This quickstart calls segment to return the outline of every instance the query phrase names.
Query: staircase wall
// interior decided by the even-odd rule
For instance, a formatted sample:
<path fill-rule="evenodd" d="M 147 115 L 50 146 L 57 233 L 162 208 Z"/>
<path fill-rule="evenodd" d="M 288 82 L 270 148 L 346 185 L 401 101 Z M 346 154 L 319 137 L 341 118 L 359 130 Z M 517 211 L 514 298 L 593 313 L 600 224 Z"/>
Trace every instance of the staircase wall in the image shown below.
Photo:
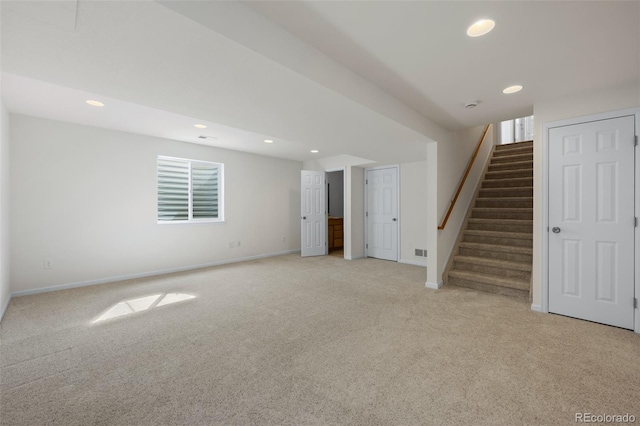
<path fill-rule="evenodd" d="M 437 196 L 438 202 L 438 226 L 445 216 L 460 181 L 486 126 L 484 125 L 455 132 L 452 142 L 447 144 L 438 144 L 437 150 L 438 164 Z M 438 232 L 438 244 L 437 275 L 440 282 L 442 277 L 463 225 L 467 211 L 473 200 L 477 187 L 481 180 L 496 140 L 496 125 L 492 125 L 482 146 L 452 213 L 444 230 Z"/>

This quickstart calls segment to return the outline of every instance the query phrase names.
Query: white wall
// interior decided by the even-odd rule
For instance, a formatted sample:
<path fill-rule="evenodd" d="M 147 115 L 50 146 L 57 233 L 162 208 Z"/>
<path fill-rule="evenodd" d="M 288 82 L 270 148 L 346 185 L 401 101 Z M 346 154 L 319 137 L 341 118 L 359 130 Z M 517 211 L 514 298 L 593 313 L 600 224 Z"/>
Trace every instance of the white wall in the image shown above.
<path fill-rule="evenodd" d="M 437 193 L 437 226 L 442 222 L 461 179 L 486 126 L 485 125 L 458 131 L 454 133 L 449 143 L 437 143 L 437 189 L 430 188 L 430 193 Z M 456 241 L 477 185 L 480 180 L 494 143 L 493 125 L 487 134 L 461 193 L 444 230 L 438 231 L 437 256 L 437 275 L 433 278 L 440 282 L 448 260 Z M 434 184 L 430 181 L 429 186 Z"/>
<path fill-rule="evenodd" d="M 427 275 L 426 286 L 430 288 L 438 288 L 442 281 L 441 275 L 438 274 L 438 232 L 437 228 L 438 224 L 438 205 L 436 201 L 438 200 L 438 148 L 440 144 L 434 142 L 427 144 L 427 172 L 425 184 L 428 201 L 426 215 L 426 225 L 427 229 L 426 240 L 428 253 L 427 260 Z"/>
<path fill-rule="evenodd" d="M 400 262 L 427 266 L 427 258 L 420 256 L 415 256 L 415 249 L 427 249 L 427 206 L 428 202 L 427 189 L 427 161 L 419 161 L 421 162 L 404 163 L 400 165 Z"/>
<path fill-rule="evenodd" d="M 221 262 L 255 256 L 298 250 L 300 246 L 299 214 L 300 210 L 300 163 L 192 144 L 18 115 L 11 115 L 12 207 L 12 292 L 25 292 L 45 288 Z M 163 155 L 220 162 L 225 164 L 225 224 L 186 224 L 157 225 L 156 220 L 156 155 Z M 44 258 L 53 261 L 53 269 L 43 269 Z M 229 243 L 239 241 L 242 247 L 229 248 Z"/>
<path fill-rule="evenodd" d="M 534 105 L 535 128 L 534 143 L 534 196 L 533 261 L 532 280 L 533 304 L 538 310 L 541 304 L 542 268 L 542 220 L 544 212 L 542 210 L 542 182 L 543 138 L 542 131 L 544 123 L 588 115 L 618 110 L 640 106 L 640 87 L 636 84 L 627 86 L 617 87 L 553 101 L 538 103 Z"/>
<path fill-rule="evenodd" d="M 3 102 L 0 99 L 0 321 L 4 313 L 9 302 L 11 289 L 10 286 L 10 229 L 10 129 L 9 114 Z"/>
<path fill-rule="evenodd" d="M 326 176 L 327 177 L 328 191 L 329 192 L 328 197 L 329 206 L 328 211 L 329 216 L 338 217 L 344 217 L 344 171 L 336 171 L 334 172 L 328 172 Z"/>
<path fill-rule="evenodd" d="M 348 212 L 345 218 L 346 223 L 345 228 L 345 233 L 349 232 L 350 238 L 345 243 L 345 259 L 351 260 L 365 257 L 365 227 L 364 222 L 365 200 L 365 173 L 363 168 L 356 166 L 351 166 L 347 168 L 347 189 L 346 206 L 345 210 Z"/>

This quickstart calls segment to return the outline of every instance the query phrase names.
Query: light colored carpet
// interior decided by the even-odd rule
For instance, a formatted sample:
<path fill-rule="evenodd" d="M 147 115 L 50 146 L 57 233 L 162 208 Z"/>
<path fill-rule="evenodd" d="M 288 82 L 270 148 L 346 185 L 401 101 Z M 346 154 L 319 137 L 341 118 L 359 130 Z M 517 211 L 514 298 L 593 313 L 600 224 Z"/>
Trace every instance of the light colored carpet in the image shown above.
<path fill-rule="evenodd" d="M 424 268 L 371 259 L 348 261 L 331 256 L 304 259 L 291 255 L 189 272 L 12 299 L 1 329 L 1 421 L 3 425 L 294 425 L 573 425 L 575 412 L 640 415 L 640 337 L 632 332 L 578 320 L 531 312 L 528 304 L 502 296 L 451 286 L 438 291 L 424 289 Z M 195 298 L 96 323 L 92 322 L 119 302 L 168 293 L 190 294 Z"/>

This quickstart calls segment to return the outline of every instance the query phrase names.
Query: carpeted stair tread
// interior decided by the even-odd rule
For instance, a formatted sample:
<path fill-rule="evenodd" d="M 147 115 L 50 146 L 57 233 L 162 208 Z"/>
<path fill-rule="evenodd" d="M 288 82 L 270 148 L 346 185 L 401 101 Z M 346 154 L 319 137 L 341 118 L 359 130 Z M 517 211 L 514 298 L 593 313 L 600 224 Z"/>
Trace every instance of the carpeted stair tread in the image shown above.
<path fill-rule="evenodd" d="M 509 149 L 498 150 L 494 151 L 493 158 L 498 158 L 504 156 L 513 155 L 517 153 L 533 153 L 533 147 L 528 147 L 524 146 L 526 147 L 517 147 Z"/>
<path fill-rule="evenodd" d="M 510 261 L 473 256 L 456 255 L 454 258 L 455 261 L 465 263 L 472 263 L 489 267 L 503 269 L 509 269 L 513 270 L 531 272 L 533 266 L 529 263 L 523 262 Z"/>
<path fill-rule="evenodd" d="M 533 232 L 533 224 L 531 219 L 520 219 L 508 217 L 506 218 L 488 218 L 469 218 L 467 229 L 500 231 L 522 233 L 529 233 Z"/>
<path fill-rule="evenodd" d="M 533 225 L 533 220 L 517 219 L 490 218 L 472 218 L 468 218 L 470 223 L 496 223 L 496 222 L 504 224 Z"/>
<path fill-rule="evenodd" d="M 477 196 L 475 206 L 478 207 L 511 208 L 533 208 L 533 196 L 529 197 L 478 197 Z"/>
<path fill-rule="evenodd" d="M 524 147 L 532 147 L 533 145 L 533 140 L 528 140 L 530 141 L 525 141 L 508 144 L 506 144 L 496 145 L 495 151 L 499 151 L 514 149 Z"/>
<path fill-rule="evenodd" d="M 533 169 L 533 160 L 529 160 L 525 161 L 517 161 L 505 163 L 498 163 L 494 164 L 492 162 L 489 166 L 489 171 L 519 170 L 524 169 Z"/>
<path fill-rule="evenodd" d="M 467 271 L 457 270 L 452 270 L 449 274 L 451 278 L 458 278 L 458 279 L 486 284 L 498 287 L 505 287 L 525 291 L 529 291 L 530 281 L 526 279 L 497 277 L 490 275 Z"/>
<path fill-rule="evenodd" d="M 510 219 L 508 218 L 517 219 L 533 219 L 533 213 L 532 208 L 525 207 L 521 208 L 511 207 L 507 208 L 501 207 L 472 207 L 472 218 L 495 218 Z"/>
<path fill-rule="evenodd" d="M 478 197 L 483 198 L 499 197 L 503 198 L 522 197 L 533 197 L 533 186 L 523 186 L 521 187 L 513 187 L 491 188 L 481 188 Z"/>
<path fill-rule="evenodd" d="M 491 161 L 491 164 L 510 163 L 514 162 L 527 161 L 533 161 L 533 152 L 528 153 L 519 153 L 512 155 L 494 156 Z"/>
<path fill-rule="evenodd" d="M 533 167 L 525 168 L 514 170 L 502 170 L 488 171 L 485 175 L 485 179 L 489 180 L 500 179 L 504 179 L 513 177 L 513 178 L 517 177 L 522 178 L 533 177 Z"/>
<path fill-rule="evenodd" d="M 484 201 L 495 201 L 499 200 L 514 201 L 528 201 L 533 199 L 533 196 L 528 196 L 508 197 L 497 197 L 493 196 L 495 197 L 478 197 Z"/>
<path fill-rule="evenodd" d="M 511 252 L 523 254 L 532 254 L 533 252 L 532 247 L 519 247 L 500 245 L 469 242 L 462 241 L 459 246 L 473 249 L 490 251 L 503 252 Z"/>
<path fill-rule="evenodd" d="M 466 229 L 464 232 L 465 235 L 472 235 L 482 237 L 492 237 L 499 238 L 512 239 L 533 240 L 533 233 L 522 233 L 510 232 L 496 231 L 476 230 L 472 230 Z"/>
<path fill-rule="evenodd" d="M 505 188 L 513 188 L 532 187 L 533 183 L 533 176 L 529 177 L 510 178 L 504 179 L 485 179 L 482 184 L 482 189 Z"/>

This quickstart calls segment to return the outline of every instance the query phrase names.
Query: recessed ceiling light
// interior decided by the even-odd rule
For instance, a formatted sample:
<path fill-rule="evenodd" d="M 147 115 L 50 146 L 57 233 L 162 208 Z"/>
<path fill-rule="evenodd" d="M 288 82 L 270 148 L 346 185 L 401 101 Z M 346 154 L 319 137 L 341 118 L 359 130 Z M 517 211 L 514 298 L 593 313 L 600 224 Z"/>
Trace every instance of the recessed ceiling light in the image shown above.
<path fill-rule="evenodd" d="M 275 141 L 269 139 L 265 139 L 264 142 L 270 144 L 271 144 Z"/>
<path fill-rule="evenodd" d="M 104 103 L 94 100 L 87 100 L 86 103 L 92 106 L 100 107 L 104 106 Z"/>
<path fill-rule="evenodd" d="M 523 86 L 519 85 L 514 85 L 506 88 L 503 91 L 504 94 L 510 94 L 518 92 L 521 90 L 522 90 Z"/>
<path fill-rule="evenodd" d="M 207 126 L 203 124 L 194 124 L 194 127 L 201 129 L 207 128 Z"/>
<path fill-rule="evenodd" d="M 490 32 L 495 26 L 495 21 L 488 19 L 482 19 L 469 26 L 467 30 L 467 35 L 471 37 L 477 37 L 482 36 Z"/>
<path fill-rule="evenodd" d="M 316 150 L 312 150 L 309 152 L 313 153 L 317 153 L 320 151 Z"/>

